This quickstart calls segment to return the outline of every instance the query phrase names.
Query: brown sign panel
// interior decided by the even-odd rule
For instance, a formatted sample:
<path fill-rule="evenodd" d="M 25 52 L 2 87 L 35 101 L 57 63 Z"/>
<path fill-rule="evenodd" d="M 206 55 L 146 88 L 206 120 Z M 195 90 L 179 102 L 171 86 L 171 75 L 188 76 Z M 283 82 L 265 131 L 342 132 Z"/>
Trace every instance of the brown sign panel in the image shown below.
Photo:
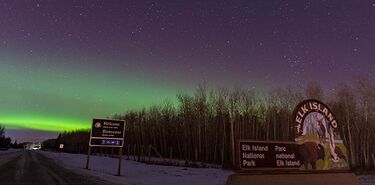
<path fill-rule="evenodd" d="M 299 158 L 298 147 L 297 143 L 291 142 L 271 142 L 263 141 L 243 140 L 239 140 L 239 166 L 240 170 L 263 169 L 271 168 L 272 169 L 281 169 L 285 168 L 290 169 L 299 169 L 301 165 L 301 162 Z"/>
<path fill-rule="evenodd" d="M 96 119 L 93 119 L 92 127 L 90 135 L 90 146 L 112 147 L 123 147 L 124 134 L 125 130 L 125 121 L 121 120 Z"/>

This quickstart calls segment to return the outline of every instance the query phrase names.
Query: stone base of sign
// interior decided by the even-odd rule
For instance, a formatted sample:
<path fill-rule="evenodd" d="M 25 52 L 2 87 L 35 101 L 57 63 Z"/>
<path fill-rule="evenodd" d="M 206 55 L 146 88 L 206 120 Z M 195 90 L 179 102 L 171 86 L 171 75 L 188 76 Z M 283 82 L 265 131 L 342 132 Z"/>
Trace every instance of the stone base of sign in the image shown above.
<path fill-rule="evenodd" d="M 312 174 L 234 174 L 230 176 L 227 181 L 226 185 L 303 185 L 361 185 L 358 181 L 356 176 L 352 173 L 316 173 Z"/>

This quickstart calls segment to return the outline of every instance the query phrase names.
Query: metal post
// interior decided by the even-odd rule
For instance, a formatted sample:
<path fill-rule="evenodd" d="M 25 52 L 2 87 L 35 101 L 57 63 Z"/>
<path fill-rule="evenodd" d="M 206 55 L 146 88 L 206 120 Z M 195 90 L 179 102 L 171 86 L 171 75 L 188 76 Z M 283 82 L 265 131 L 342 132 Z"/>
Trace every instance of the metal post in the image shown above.
<path fill-rule="evenodd" d="M 89 164 L 91 152 L 91 146 L 88 147 L 87 161 L 86 165 L 86 169 L 89 169 Z"/>
<path fill-rule="evenodd" d="M 122 159 L 123 147 L 120 147 L 119 150 L 119 159 L 118 170 L 118 174 L 116 175 L 120 176 L 121 174 L 121 163 Z"/>

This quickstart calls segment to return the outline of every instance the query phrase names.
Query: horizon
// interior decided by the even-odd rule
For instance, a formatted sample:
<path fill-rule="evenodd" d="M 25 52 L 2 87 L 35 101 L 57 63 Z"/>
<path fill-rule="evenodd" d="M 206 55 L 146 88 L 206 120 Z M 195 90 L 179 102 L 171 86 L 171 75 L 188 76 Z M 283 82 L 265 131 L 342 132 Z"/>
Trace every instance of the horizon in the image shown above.
<path fill-rule="evenodd" d="M 50 128 L 49 129 L 36 127 L 32 128 L 24 128 L 21 126 L 19 127 L 11 125 L 10 127 L 5 127 L 5 136 L 11 138 L 12 142 L 17 141 L 18 143 L 23 142 L 42 142 L 48 139 L 56 139 L 59 134 L 66 132 L 81 130 L 91 130 L 92 120 L 99 117 L 93 117 L 93 118 L 86 120 L 85 126 L 77 128 L 71 128 L 64 126 L 59 129 L 55 130 Z M 231 91 L 240 90 L 248 91 L 255 94 L 253 95 L 257 103 L 264 101 L 270 96 L 272 96 L 272 92 L 275 90 L 281 90 L 285 92 L 290 88 L 294 93 L 298 93 L 301 97 L 300 101 L 310 99 L 306 94 L 306 89 L 308 85 L 313 85 L 313 88 L 321 88 L 323 97 L 319 101 L 323 101 L 333 100 L 337 94 L 335 94 L 339 88 L 348 88 L 354 93 L 354 79 L 351 84 L 337 84 L 334 88 L 327 92 L 317 83 L 313 82 L 309 82 L 303 85 L 303 87 L 293 86 L 287 86 L 283 88 L 279 87 L 274 88 L 267 91 L 257 91 L 253 89 L 238 89 L 238 87 L 229 88 L 227 89 Z M 144 110 L 148 111 L 153 106 L 163 106 L 165 102 L 165 99 L 159 103 L 141 107 L 142 108 L 128 110 L 120 114 L 115 113 L 111 115 L 123 116 L 130 112 L 138 112 Z M 217 91 L 221 89 L 219 86 L 215 88 L 211 87 L 206 84 L 200 84 L 204 87 L 208 89 L 208 95 L 210 91 Z M 175 103 L 171 105 L 177 109 L 181 102 L 175 101 Z M 57 124 L 54 122 L 45 122 L 49 125 Z M 104 119 L 108 119 L 113 118 L 110 116 L 105 116 Z M 64 122 L 60 120 L 59 124 L 64 124 Z M 194 96 L 194 94 L 188 94 L 184 93 L 190 96 Z M 173 97 L 177 100 L 177 94 Z M 171 99 L 166 99 L 169 103 Z M 4 126 L 6 124 L 0 124 L 0 126 Z M 318 85 L 317 87 L 314 85 Z"/>

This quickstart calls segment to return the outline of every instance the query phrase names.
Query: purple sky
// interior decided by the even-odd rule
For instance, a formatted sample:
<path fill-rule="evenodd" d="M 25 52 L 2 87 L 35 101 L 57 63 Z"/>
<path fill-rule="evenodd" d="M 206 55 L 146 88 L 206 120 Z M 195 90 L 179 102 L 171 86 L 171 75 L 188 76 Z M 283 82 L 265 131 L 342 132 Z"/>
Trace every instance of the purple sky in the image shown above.
<path fill-rule="evenodd" d="M 373 76 L 375 65 L 375 56 L 374 52 L 375 40 L 375 1 L 267 1 L 165 1 L 161 2 L 153 1 L 2 1 L 0 9 L 2 50 L 6 53 L 27 53 L 55 58 L 65 57 L 80 58 L 79 64 L 100 68 L 105 59 L 106 65 L 120 67 L 125 70 L 129 68 L 135 69 L 137 73 L 146 73 L 161 80 L 168 80 L 172 83 L 192 85 L 202 81 L 222 85 L 237 85 L 262 87 L 267 85 L 304 83 L 300 81 L 324 80 L 329 84 L 349 80 L 353 75 L 366 74 Z M 67 63 L 68 68 L 77 65 Z M 329 76 L 333 79 L 326 80 Z"/>
<path fill-rule="evenodd" d="M 263 1 L 230 1 L 226 0 L 182 1 L 115 1 L 111 0 L 99 1 L 61 1 L 5 0 L 0 2 L 0 77 L 0 87 L 6 87 L 6 91 L 0 93 L 3 98 L 0 109 L 10 120 L 18 113 L 27 119 L 26 115 L 54 118 L 63 117 L 74 121 L 80 119 L 77 112 L 69 112 L 69 107 L 81 105 L 80 110 L 86 110 L 102 117 L 111 113 L 123 112 L 127 108 L 122 107 L 123 102 L 131 101 L 127 107 L 136 108 L 149 105 L 179 92 L 192 92 L 198 84 L 205 82 L 211 86 L 254 88 L 258 90 L 270 89 L 289 85 L 300 86 L 312 81 L 319 82 L 327 91 L 331 91 L 339 83 L 348 83 L 355 75 L 364 75 L 375 81 L 375 1 L 344 1 L 340 0 L 326 1 Z M 132 84 L 138 84 L 137 90 L 129 90 L 120 105 L 113 101 L 117 96 L 112 99 L 106 99 L 111 93 L 97 94 L 83 104 L 76 103 L 89 95 L 79 93 L 90 87 L 102 87 L 114 91 L 118 84 L 125 84 L 123 88 L 134 89 Z M 95 99 L 109 107 L 116 105 L 114 110 L 90 110 Z M 28 99 L 30 106 L 25 106 L 9 95 L 15 93 L 22 97 L 36 94 Z M 51 111 L 50 104 L 71 102 L 64 107 Z M 100 86 L 94 83 L 100 75 L 106 76 L 104 82 L 111 82 Z M 91 114 L 82 111 L 83 119 L 91 119 Z M 46 96 L 51 99 L 40 104 L 38 100 Z M 54 92 L 57 88 L 62 88 L 64 92 Z M 74 81 L 73 77 L 77 79 L 76 84 L 70 85 Z M 50 103 L 58 99 L 60 103 Z M 63 84 L 59 87 L 54 86 L 59 83 L 53 81 Z M 132 79 L 125 83 L 123 79 Z"/>

